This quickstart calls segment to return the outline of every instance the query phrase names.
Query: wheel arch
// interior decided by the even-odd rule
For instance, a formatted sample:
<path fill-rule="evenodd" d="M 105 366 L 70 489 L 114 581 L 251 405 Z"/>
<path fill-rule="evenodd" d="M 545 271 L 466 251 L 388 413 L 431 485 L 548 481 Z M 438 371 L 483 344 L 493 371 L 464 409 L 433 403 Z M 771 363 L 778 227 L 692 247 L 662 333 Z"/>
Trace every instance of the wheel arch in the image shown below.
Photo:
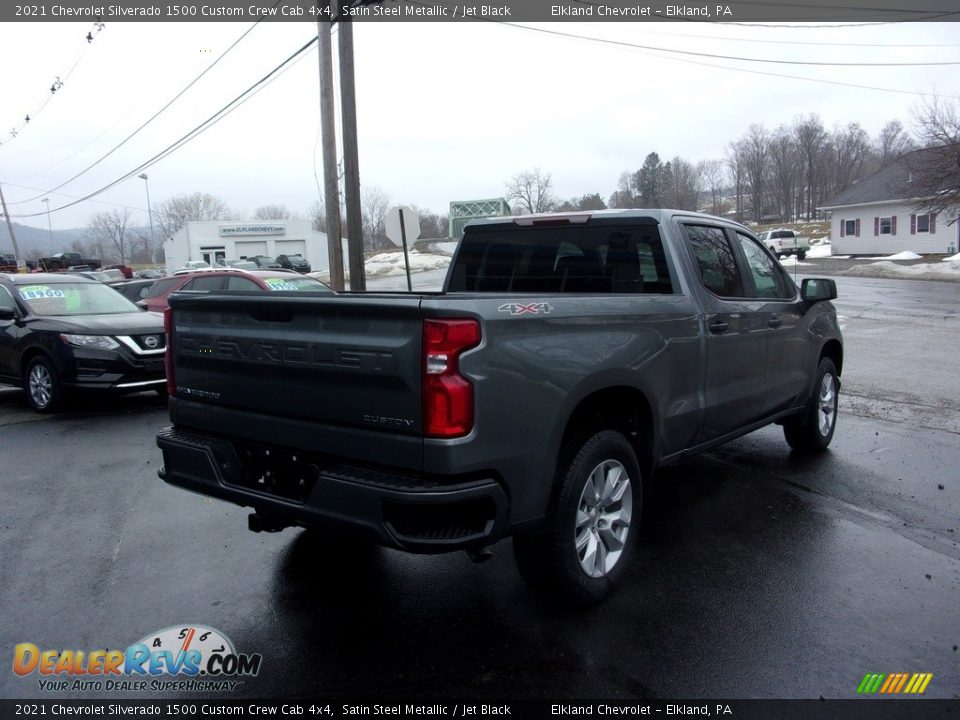
<path fill-rule="evenodd" d="M 580 400 L 568 417 L 559 446 L 560 452 L 578 437 L 604 429 L 617 430 L 625 435 L 633 448 L 645 478 L 651 477 L 655 464 L 655 450 L 658 446 L 656 428 L 652 407 L 646 395 L 636 387 L 626 386 L 612 386 L 594 391 Z"/>
<path fill-rule="evenodd" d="M 31 362 L 38 357 L 42 357 L 47 360 L 56 367 L 56 362 L 49 352 L 43 348 L 38 346 L 33 346 L 23 352 L 20 364 L 20 376 L 23 378 Z"/>
<path fill-rule="evenodd" d="M 841 343 L 836 339 L 831 339 L 826 342 L 821 350 L 818 362 L 824 358 L 830 358 L 833 362 L 838 376 L 842 375 L 843 357 L 843 348 Z"/>

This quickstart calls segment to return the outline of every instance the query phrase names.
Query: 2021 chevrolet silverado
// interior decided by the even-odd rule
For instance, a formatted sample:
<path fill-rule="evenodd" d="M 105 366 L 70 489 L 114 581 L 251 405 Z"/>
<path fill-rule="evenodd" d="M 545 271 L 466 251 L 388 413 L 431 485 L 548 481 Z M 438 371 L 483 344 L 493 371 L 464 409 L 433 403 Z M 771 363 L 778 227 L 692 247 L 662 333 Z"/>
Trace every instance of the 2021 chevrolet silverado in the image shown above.
<path fill-rule="evenodd" d="M 625 570 L 636 543 L 643 500 L 656 468 L 767 425 L 781 423 L 789 445 L 800 451 L 823 450 L 833 436 L 843 352 L 832 280 L 805 280 L 799 290 L 765 246 L 743 226 L 705 215 L 667 210 L 632 210 L 491 219 L 470 224 L 453 259 L 442 292 L 320 295 L 297 293 L 172 296 L 166 316 L 171 427 L 158 434 L 166 482 L 254 509 L 249 528 L 270 531 L 297 524 L 337 538 L 338 553 L 369 542 L 420 553 L 464 549 L 480 559 L 496 541 L 512 534 L 516 559 L 526 580 L 580 602 L 598 601 Z"/>

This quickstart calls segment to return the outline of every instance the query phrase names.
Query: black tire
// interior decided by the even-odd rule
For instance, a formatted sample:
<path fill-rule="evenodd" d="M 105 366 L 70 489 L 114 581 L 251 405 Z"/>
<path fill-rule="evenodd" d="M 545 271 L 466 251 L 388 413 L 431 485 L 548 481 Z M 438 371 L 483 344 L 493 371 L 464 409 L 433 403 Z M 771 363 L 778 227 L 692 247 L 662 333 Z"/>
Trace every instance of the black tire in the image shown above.
<path fill-rule="evenodd" d="M 577 605 L 598 603 L 609 593 L 628 567 L 636 546 L 642 509 L 642 474 L 634 450 L 624 435 L 611 429 L 582 437 L 563 449 L 558 466 L 558 491 L 543 523 L 536 528 L 514 535 L 514 555 L 521 573 L 532 589 L 547 592 L 549 597 Z M 603 481 L 598 489 L 594 480 Z"/>
<path fill-rule="evenodd" d="M 804 250 L 800 250 L 797 252 L 797 256 L 800 261 L 804 260 L 806 256 L 806 251 Z"/>
<path fill-rule="evenodd" d="M 778 260 L 782 257 L 782 253 L 778 251 L 772 246 L 770 246 L 770 250 Z"/>
<path fill-rule="evenodd" d="M 802 452 L 821 452 L 829 446 L 835 431 L 838 405 L 839 381 L 834 363 L 829 357 L 823 357 L 820 362 L 815 383 L 806 409 L 802 414 L 790 419 L 784 423 L 784 437 L 792 449 Z"/>
<path fill-rule="evenodd" d="M 51 361 L 45 357 L 39 356 L 32 359 L 28 364 L 24 374 L 24 388 L 28 403 L 34 410 L 43 413 L 52 413 L 59 409 L 63 401 L 63 391 L 58 372 Z"/>

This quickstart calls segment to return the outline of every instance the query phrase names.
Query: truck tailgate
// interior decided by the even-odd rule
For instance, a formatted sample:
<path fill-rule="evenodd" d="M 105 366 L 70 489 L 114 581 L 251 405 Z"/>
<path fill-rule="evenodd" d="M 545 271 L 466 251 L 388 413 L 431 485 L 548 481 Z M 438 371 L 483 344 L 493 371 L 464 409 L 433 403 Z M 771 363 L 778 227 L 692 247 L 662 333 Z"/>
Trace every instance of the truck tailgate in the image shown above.
<path fill-rule="evenodd" d="M 311 443 L 317 451 L 334 453 L 356 443 L 343 443 L 343 433 L 333 429 L 354 430 L 353 438 L 363 445 L 372 435 L 393 436 L 409 449 L 422 433 L 421 362 L 422 325 L 419 297 L 378 296 L 350 297 L 256 294 L 193 295 L 184 293 L 171 295 L 173 371 L 176 389 L 171 404 L 179 423 L 214 432 L 239 432 L 235 422 L 229 429 L 216 427 L 220 415 L 245 418 L 239 433 L 253 439 L 285 434 L 289 444 L 316 427 Z"/>

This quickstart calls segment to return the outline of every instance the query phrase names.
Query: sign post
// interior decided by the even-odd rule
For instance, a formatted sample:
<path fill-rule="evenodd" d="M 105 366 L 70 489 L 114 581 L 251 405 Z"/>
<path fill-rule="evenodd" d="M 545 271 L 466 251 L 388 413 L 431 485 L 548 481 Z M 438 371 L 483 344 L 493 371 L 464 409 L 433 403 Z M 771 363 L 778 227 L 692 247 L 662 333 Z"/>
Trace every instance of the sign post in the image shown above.
<path fill-rule="evenodd" d="M 385 233 L 394 244 L 402 246 L 404 254 L 408 291 L 412 291 L 412 285 L 409 261 L 408 246 L 408 237 L 411 242 L 420 237 L 420 228 L 418 216 L 410 207 L 399 206 L 390 209 L 387 213 L 384 223 Z"/>

